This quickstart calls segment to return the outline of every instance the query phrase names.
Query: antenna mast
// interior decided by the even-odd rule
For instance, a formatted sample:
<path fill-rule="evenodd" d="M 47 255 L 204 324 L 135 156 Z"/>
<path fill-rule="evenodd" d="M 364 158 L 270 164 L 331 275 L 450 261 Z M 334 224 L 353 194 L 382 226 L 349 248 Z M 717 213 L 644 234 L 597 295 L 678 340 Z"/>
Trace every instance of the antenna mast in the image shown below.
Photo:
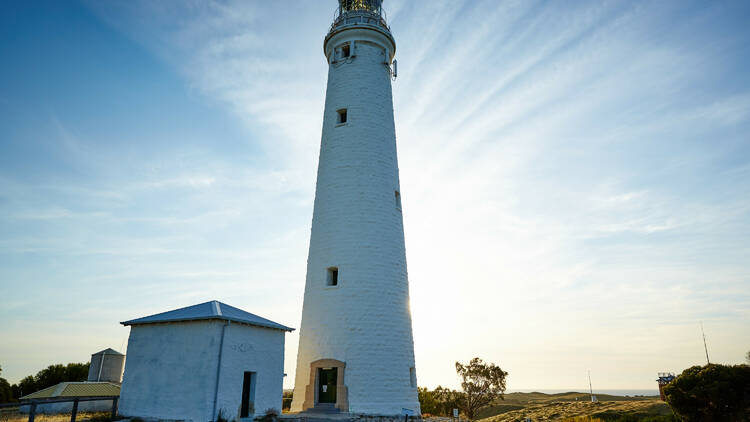
<path fill-rule="evenodd" d="M 594 394 L 593 396 L 593 392 L 590 375 L 590 370 L 588 370 L 588 376 L 590 387 L 590 389 L 591 401 L 594 402 L 596 401 Z"/>
<path fill-rule="evenodd" d="M 706 340 L 704 331 L 702 321 L 700 323 L 701 329 L 704 345 L 705 352 L 706 354 L 707 364 L 710 364 L 708 351 L 707 350 Z"/>

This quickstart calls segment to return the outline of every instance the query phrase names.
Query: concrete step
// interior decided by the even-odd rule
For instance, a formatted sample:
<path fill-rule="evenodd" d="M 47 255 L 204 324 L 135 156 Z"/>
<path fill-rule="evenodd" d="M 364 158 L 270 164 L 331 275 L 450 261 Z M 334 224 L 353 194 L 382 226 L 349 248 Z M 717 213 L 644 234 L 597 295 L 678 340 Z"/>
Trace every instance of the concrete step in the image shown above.
<path fill-rule="evenodd" d="M 336 408 L 334 404 L 319 404 L 314 407 L 306 410 L 305 413 L 322 414 L 331 414 L 340 413 L 340 409 Z"/>

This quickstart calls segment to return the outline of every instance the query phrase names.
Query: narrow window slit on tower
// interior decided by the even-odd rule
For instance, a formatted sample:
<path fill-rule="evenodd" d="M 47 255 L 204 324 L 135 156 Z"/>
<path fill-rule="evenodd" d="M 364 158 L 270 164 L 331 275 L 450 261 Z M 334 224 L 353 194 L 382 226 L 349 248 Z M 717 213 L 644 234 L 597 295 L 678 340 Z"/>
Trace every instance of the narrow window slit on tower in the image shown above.
<path fill-rule="evenodd" d="M 396 205 L 397 209 L 401 210 L 402 206 L 401 203 L 401 199 L 399 191 L 395 191 L 395 197 Z"/>
<path fill-rule="evenodd" d="M 337 124 L 342 124 L 347 122 L 347 109 L 341 109 L 337 110 L 338 117 L 337 120 Z"/>
<path fill-rule="evenodd" d="M 416 388 L 417 386 L 416 372 L 415 367 L 411 367 L 409 370 L 410 374 L 410 384 L 412 388 Z"/>
<path fill-rule="evenodd" d="M 338 268 L 336 267 L 329 267 L 327 270 L 327 285 L 330 286 L 337 286 L 338 284 Z"/>
<path fill-rule="evenodd" d="M 346 44 L 341 47 L 341 54 L 342 58 L 346 58 L 350 56 L 350 45 L 348 44 Z"/>

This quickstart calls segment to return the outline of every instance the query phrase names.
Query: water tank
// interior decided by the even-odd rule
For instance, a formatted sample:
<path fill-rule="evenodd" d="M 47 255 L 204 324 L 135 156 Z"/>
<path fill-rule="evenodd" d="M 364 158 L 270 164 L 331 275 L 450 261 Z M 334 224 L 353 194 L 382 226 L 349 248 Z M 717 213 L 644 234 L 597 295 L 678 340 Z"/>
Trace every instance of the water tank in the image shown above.
<path fill-rule="evenodd" d="M 91 355 L 91 359 L 88 377 L 88 381 L 93 382 L 102 381 L 121 383 L 125 359 L 125 355 L 118 352 L 110 348 Z"/>

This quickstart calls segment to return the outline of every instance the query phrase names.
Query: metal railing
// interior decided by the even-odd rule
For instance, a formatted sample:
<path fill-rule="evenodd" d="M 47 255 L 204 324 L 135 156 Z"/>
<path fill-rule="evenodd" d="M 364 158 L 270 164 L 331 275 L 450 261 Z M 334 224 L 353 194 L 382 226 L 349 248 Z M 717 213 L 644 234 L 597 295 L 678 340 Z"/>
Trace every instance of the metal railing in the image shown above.
<path fill-rule="evenodd" d="M 382 9 L 382 0 L 339 0 L 339 8 L 345 11 L 366 10 L 375 13 L 379 13 Z"/>
<path fill-rule="evenodd" d="M 84 396 L 80 397 L 71 397 L 47 399 L 34 399 L 26 401 L 13 403 L 0 403 L 0 408 L 8 408 L 25 406 L 29 406 L 29 417 L 28 422 L 34 422 L 36 414 L 37 405 L 53 403 L 73 402 L 71 413 L 71 422 L 75 422 L 78 411 L 78 403 L 88 401 L 97 401 L 112 400 L 111 414 L 110 416 L 113 420 L 117 414 L 117 407 L 119 399 L 119 396 Z"/>
<path fill-rule="evenodd" d="M 377 12 L 365 10 L 366 9 L 343 11 L 339 6 L 335 9 L 333 22 L 330 27 L 329 32 L 334 30 L 338 26 L 353 24 L 367 24 L 376 26 L 380 26 L 390 31 L 390 27 L 387 25 L 386 14 L 385 10 L 379 9 Z"/>

